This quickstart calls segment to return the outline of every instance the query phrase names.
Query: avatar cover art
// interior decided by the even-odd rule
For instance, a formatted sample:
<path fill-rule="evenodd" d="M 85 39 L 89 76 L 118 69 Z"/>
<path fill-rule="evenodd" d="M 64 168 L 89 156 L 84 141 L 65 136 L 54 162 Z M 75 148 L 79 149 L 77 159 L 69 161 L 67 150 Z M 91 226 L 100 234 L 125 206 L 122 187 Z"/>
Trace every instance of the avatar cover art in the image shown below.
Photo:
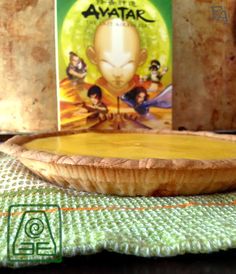
<path fill-rule="evenodd" d="M 68 130 L 85 128 L 102 129 L 156 129 L 171 128 L 172 114 L 172 7 L 172 0 L 113 0 L 56 0 L 57 22 L 57 56 L 58 70 L 57 74 L 58 82 L 58 97 L 60 109 L 60 130 Z"/>

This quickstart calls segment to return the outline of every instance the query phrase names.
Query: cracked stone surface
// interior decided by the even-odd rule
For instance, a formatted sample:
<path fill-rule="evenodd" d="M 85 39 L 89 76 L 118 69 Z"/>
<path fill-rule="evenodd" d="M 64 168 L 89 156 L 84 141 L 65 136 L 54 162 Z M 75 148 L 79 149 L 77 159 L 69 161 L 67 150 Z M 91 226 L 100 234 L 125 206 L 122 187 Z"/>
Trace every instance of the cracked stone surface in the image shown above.
<path fill-rule="evenodd" d="M 189 130 L 236 129 L 236 68 L 236 0 L 229 0 L 174 0 L 174 83 L 175 87 L 173 116 L 174 129 L 185 128 Z M 212 7 L 217 5 L 222 6 L 227 10 L 229 22 L 226 23 L 222 20 L 213 20 Z"/>
<path fill-rule="evenodd" d="M 11 1 L 5 0 L 1 0 L 0 3 L 0 103 L 0 132 L 22 132 L 51 131 L 57 129 L 57 112 L 56 89 L 55 58 L 54 39 L 54 10 L 53 1 L 25 0 L 15 0 Z"/>

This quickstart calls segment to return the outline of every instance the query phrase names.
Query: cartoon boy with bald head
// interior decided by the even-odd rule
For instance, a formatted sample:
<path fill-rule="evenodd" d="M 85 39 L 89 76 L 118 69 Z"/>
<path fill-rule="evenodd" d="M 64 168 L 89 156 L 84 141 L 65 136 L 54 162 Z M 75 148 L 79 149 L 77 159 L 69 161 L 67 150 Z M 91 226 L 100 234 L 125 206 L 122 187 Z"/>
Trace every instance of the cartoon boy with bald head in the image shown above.
<path fill-rule="evenodd" d="M 144 64 L 147 58 L 147 50 L 141 48 L 141 42 L 139 34 L 136 27 L 127 22 L 120 19 L 109 19 L 98 26 L 95 33 L 93 44 L 94 45 L 87 48 L 87 55 L 90 61 L 98 67 L 98 69 L 102 75 L 102 78 L 98 79 L 97 84 L 104 87 L 107 91 L 116 97 L 121 95 L 130 90 L 135 86 L 134 78 L 138 67 Z"/>

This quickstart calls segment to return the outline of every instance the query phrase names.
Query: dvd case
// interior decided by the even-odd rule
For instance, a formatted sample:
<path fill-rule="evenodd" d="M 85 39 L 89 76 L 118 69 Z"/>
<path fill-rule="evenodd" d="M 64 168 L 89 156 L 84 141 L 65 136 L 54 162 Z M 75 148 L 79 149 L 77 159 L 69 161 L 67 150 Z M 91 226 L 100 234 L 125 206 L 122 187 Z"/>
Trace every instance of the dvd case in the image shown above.
<path fill-rule="evenodd" d="M 57 53 L 58 75 L 58 96 L 60 113 L 59 126 L 61 130 L 72 130 L 81 128 L 106 129 L 171 129 L 172 110 L 172 0 L 141 0 L 73 0 L 69 1 L 57 0 Z"/>

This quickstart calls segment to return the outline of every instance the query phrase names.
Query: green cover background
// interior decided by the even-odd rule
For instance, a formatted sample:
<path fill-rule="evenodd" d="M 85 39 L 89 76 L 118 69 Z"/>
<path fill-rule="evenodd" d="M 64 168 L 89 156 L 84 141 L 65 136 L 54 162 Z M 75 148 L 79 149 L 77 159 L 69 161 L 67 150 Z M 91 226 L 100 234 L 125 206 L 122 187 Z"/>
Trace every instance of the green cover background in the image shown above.
<path fill-rule="evenodd" d="M 61 31 L 64 19 L 67 13 L 71 7 L 77 0 L 56 0 L 57 4 L 57 16 L 58 46 L 58 57 L 57 55 L 58 60 L 62 60 L 63 58 L 61 52 L 61 43 L 59 42 L 61 38 Z M 170 39 L 170 45 L 172 49 L 173 47 L 173 38 L 172 17 L 172 0 L 150 0 L 151 3 L 156 6 L 162 15 L 164 20 L 165 20 L 168 30 Z M 64 74 L 64 68 L 60 68 L 60 63 L 59 66 L 59 70 L 60 74 Z M 173 57 L 171 53 L 170 60 L 169 59 L 171 65 L 172 63 L 172 59 Z"/>

